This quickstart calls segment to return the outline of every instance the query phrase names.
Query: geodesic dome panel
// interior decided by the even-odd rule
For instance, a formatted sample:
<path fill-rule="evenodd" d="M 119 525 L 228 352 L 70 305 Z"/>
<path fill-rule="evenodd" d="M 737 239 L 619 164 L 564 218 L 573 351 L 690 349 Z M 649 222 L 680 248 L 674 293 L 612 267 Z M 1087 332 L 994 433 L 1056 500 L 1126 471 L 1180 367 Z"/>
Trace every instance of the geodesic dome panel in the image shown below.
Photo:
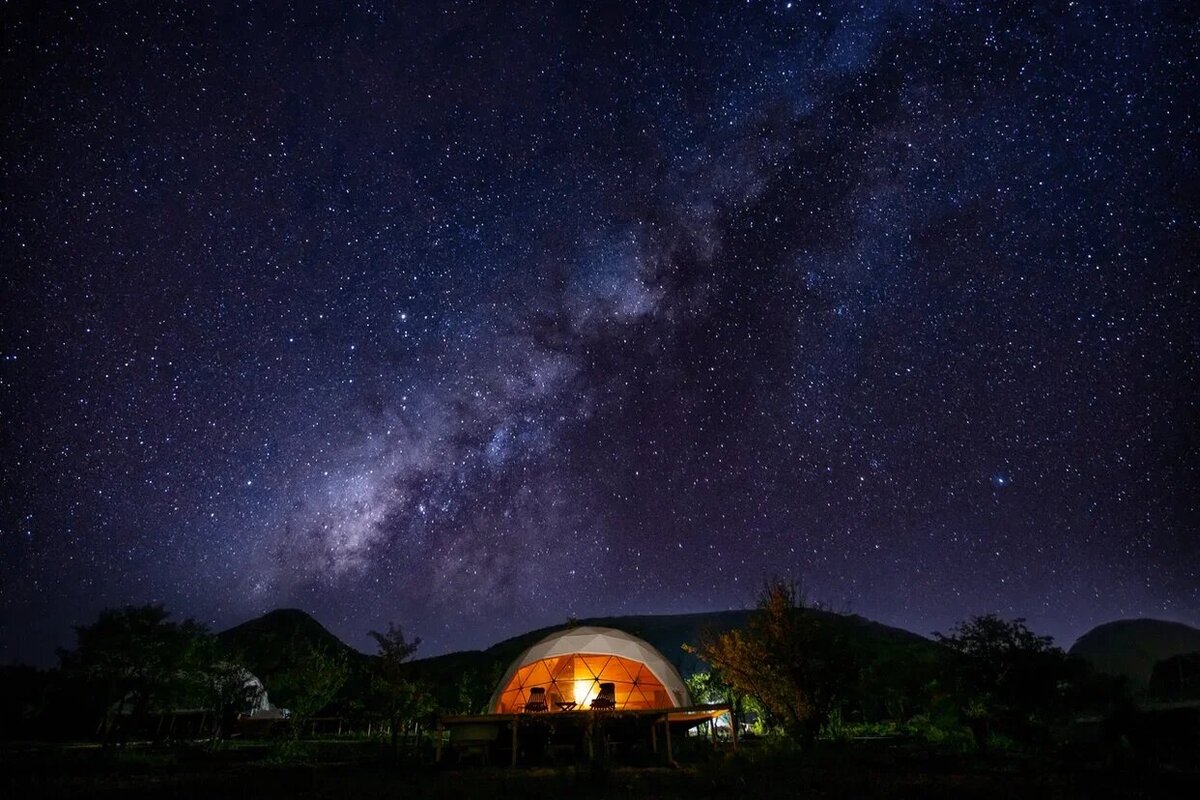
<path fill-rule="evenodd" d="M 615 629 L 592 627 L 578 627 L 554 633 L 532 646 L 513 662 L 492 697 L 489 707 L 492 713 L 516 713 L 524 710 L 532 695 L 536 694 L 547 703 L 547 711 L 559 710 L 561 704 L 575 703 L 575 708 L 586 709 L 601 695 L 602 684 L 611 684 L 611 699 L 617 710 L 636 710 L 684 707 L 691 702 L 680 674 L 657 650 L 642 640 Z M 532 692 L 536 688 L 542 689 L 542 693 Z"/>

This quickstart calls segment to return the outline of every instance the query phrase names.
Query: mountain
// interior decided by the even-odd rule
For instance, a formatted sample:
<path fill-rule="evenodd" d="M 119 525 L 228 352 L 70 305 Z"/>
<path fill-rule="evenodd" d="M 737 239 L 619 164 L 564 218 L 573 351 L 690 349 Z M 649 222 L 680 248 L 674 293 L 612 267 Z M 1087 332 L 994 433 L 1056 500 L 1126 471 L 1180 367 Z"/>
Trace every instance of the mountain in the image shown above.
<path fill-rule="evenodd" d="M 308 614 L 296 609 L 279 609 L 217 634 L 217 638 L 270 688 L 273 677 L 294 665 L 300 654 L 311 648 L 344 655 L 352 671 L 345 691 L 352 693 L 365 685 L 367 668 L 373 659 L 344 643 Z M 1156 663 L 1179 655 L 1200 652 L 1200 629 L 1180 623 L 1149 619 L 1108 622 L 1087 632 L 1068 651 L 1089 663 L 1099 673 L 1128 676 L 1135 691 L 1147 688 Z M 744 626 L 753 611 L 732 610 L 697 614 L 600 617 L 577 620 L 577 624 L 615 628 L 640 637 L 658 649 L 685 677 L 705 668 L 696 656 L 683 650 L 684 644 L 697 645 L 705 631 L 717 633 Z M 509 664 L 525 649 L 563 625 L 541 628 L 496 643 L 485 649 L 454 652 L 412 661 L 413 676 L 424 678 L 450 696 L 466 692 L 485 701 Z M 916 660 L 928 663 L 940 657 L 941 649 L 935 642 L 905 630 L 891 627 L 858 616 L 811 610 L 807 613 L 824 615 L 838 627 L 866 661 L 882 664 L 885 671 Z"/>
<path fill-rule="evenodd" d="M 361 667 L 369 657 L 348 646 L 311 616 L 300 609 L 278 609 L 216 634 L 218 641 L 232 653 L 270 688 L 272 677 L 294 665 L 299 656 L 310 648 L 332 654 L 344 655 L 352 668 Z"/>
<path fill-rule="evenodd" d="M 717 633 L 744 626 L 752 612 L 747 609 L 676 615 L 650 615 L 588 618 L 577 620 L 578 625 L 610 627 L 638 636 L 659 650 L 685 677 L 705 668 L 696 656 L 684 651 L 683 645 L 696 645 L 705 631 Z M 414 670 L 429 677 L 473 670 L 497 682 L 510 662 L 531 645 L 563 625 L 538 629 L 500 642 L 484 650 L 455 652 L 414 661 Z M 811 609 L 810 613 L 825 615 L 842 627 L 847 637 L 867 655 L 882 655 L 899 651 L 932 655 L 938 647 L 934 642 L 911 632 L 877 623 L 856 615 L 845 615 Z"/>
<path fill-rule="evenodd" d="M 344 655 L 351 669 L 342 698 L 362 696 L 368 684 L 368 668 L 373 657 L 349 647 L 308 614 L 296 609 L 279 609 L 217 634 L 218 640 L 271 690 L 276 676 L 292 667 L 302 653 L 311 648 Z M 498 642 L 484 650 L 462 651 L 411 661 L 411 674 L 432 684 L 440 701 L 449 706 L 461 705 L 461 698 L 468 695 L 472 706 L 482 709 L 508 665 L 525 649 L 563 625 L 542 628 Z M 719 633 L 745 625 L 752 611 L 734 610 L 698 614 L 603 617 L 577 620 L 578 624 L 615 628 L 633 634 L 653 645 L 686 676 L 705 668 L 696 656 L 683 650 L 684 644 L 697 644 L 704 632 Z M 915 660 L 927 662 L 938 657 L 940 649 L 936 643 L 907 631 L 887 626 L 860 617 L 810 609 L 809 613 L 826 616 L 841 629 L 865 660 L 895 665 Z M 286 706 L 286 697 L 272 694 L 272 700 Z"/>
<path fill-rule="evenodd" d="M 1127 676 L 1133 689 L 1138 690 L 1147 688 L 1156 662 L 1182 654 L 1200 651 L 1200 629 L 1181 623 L 1153 619 L 1115 620 L 1098 626 L 1079 638 L 1069 650 L 1069 654 L 1087 661 L 1096 672 L 1116 676 Z"/>

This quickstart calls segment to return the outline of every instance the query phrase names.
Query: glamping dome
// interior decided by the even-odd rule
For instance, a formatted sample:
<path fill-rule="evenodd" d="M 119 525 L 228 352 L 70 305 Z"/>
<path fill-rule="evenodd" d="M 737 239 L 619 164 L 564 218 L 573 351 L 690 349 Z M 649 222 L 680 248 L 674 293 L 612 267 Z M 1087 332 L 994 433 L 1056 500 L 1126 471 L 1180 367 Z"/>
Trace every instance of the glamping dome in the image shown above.
<path fill-rule="evenodd" d="M 638 710 L 688 707 L 691 703 L 686 687 L 677 670 L 653 647 L 639 638 L 615 629 L 600 627 L 574 627 L 555 632 L 530 647 L 511 664 L 492 697 L 489 706 L 491 713 L 516 713 L 533 710 L 550 712 L 593 709 Z"/>

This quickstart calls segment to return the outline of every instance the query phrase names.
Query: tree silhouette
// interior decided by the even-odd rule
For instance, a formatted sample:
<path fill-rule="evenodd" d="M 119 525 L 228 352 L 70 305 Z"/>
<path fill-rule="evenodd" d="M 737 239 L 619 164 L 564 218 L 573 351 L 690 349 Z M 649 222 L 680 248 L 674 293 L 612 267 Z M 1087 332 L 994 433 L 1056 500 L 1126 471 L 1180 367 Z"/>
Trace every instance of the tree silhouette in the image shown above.
<path fill-rule="evenodd" d="M 1027 741 L 1038 728 L 1062 710 L 1063 700 L 1060 683 L 1069 673 L 1066 655 L 1054 645 L 1052 637 L 1035 634 L 1026 627 L 1024 618 L 1007 621 L 994 614 L 987 614 L 958 623 L 948 635 L 934 633 L 935 638 L 955 653 L 954 676 L 959 694 L 960 709 L 966 718 L 979 751 L 985 751 L 992 734 L 998 731 Z"/>
<path fill-rule="evenodd" d="M 248 713 L 256 707 L 263 694 L 263 689 L 242 663 L 242 659 L 230 653 L 220 645 L 215 637 L 207 636 L 197 641 L 194 653 L 195 671 L 190 677 L 189 682 L 194 684 L 198 702 L 213 715 L 214 725 L 212 733 L 214 744 L 219 743 L 224 738 L 232 724 L 241 714 Z"/>
<path fill-rule="evenodd" d="M 432 708 L 432 697 L 424 686 L 410 677 L 405 663 L 416 651 L 421 639 L 406 640 L 401 627 L 389 623 L 387 633 L 370 631 L 369 635 L 377 642 L 378 654 L 371 676 L 371 695 L 373 703 L 390 723 L 390 737 L 393 754 L 398 752 L 400 730 Z"/>
<path fill-rule="evenodd" d="M 828 617 L 806 606 L 797 583 L 777 579 L 766 582 L 761 592 L 756 613 L 751 615 L 745 627 L 716 635 L 704 634 L 698 651 L 701 657 L 719 671 L 721 678 L 733 691 L 753 697 L 773 724 L 780 726 L 792 737 L 811 744 L 837 704 L 856 680 L 857 666 L 853 651 Z"/>
<path fill-rule="evenodd" d="M 190 681 L 197 667 L 198 643 L 207 637 L 207 628 L 189 619 L 177 623 L 168 620 L 170 614 L 159 604 L 103 610 L 94 624 L 76 627 L 77 645 L 73 651 L 58 651 L 64 671 L 82 680 L 100 705 L 102 742 L 110 744 L 119 719 L 126 715 L 141 723 L 152 709 L 169 709 L 196 689 Z"/>
<path fill-rule="evenodd" d="M 300 654 L 293 666 L 275 678 L 275 684 L 280 694 L 286 696 L 293 739 L 298 739 L 307 723 L 330 703 L 344 684 L 349 674 L 348 664 L 344 654 L 333 653 L 308 645 Z"/>

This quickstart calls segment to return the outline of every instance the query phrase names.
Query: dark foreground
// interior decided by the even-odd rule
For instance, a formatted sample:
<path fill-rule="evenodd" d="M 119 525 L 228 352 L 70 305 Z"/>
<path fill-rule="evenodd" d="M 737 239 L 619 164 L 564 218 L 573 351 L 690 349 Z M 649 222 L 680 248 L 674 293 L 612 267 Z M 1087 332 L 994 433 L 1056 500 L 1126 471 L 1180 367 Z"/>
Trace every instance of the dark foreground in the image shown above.
<path fill-rule="evenodd" d="M 655 798 L 777 798 L 1117 798 L 1200 797 L 1200 767 L 1165 769 L 1132 762 L 1106 765 L 1002 755 L 986 758 L 912 751 L 883 751 L 851 745 L 832 746 L 806 756 L 778 751 L 717 755 L 679 769 L 569 766 L 509 770 L 491 767 L 448 768 L 426 764 L 394 762 L 373 745 L 360 742 L 325 742 L 284 760 L 276 750 L 261 746 L 228 747 L 218 752 L 195 746 L 170 749 L 131 748 L 115 754 L 84 746 L 5 745 L 0 757 L 3 774 L 0 796 L 16 798 L 298 798 L 365 800 L 372 798 L 548 798 L 581 797 Z"/>

